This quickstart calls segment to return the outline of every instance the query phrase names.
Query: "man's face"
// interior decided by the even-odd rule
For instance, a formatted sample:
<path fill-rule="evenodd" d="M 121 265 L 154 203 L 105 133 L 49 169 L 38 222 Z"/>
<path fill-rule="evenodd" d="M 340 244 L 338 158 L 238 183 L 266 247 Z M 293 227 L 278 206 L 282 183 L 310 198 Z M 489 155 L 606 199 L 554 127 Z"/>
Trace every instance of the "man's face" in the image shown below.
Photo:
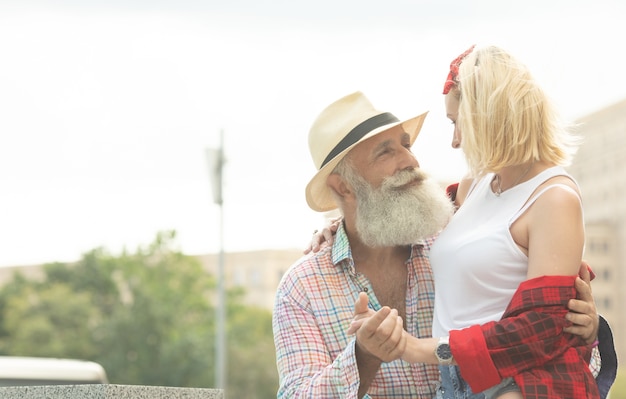
<path fill-rule="evenodd" d="M 349 156 L 352 163 L 364 179 L 370 183 L 373 187 L 380 187 L 384 179 L 393 175 L 401 170 L 419 168 L 419 164 L 411 150 L 410 136 L 402 130 L 402 126 L 397 126 L 387 131 L 379 134 L 364 141 L 351 150 Z"/>
<path fill-rule="evenodd" d="M 362 241 L 367 245 L 372 247 L 406 245 L 431 236 L 444 227 L 452 214 L 453 207 L 443 189 L 435 182 L 427 178 L 426 174 L 419 169 L 417 162 L 408 148 L 402 146 L 394 147 L 393 139 L 383 137 L 365 148 L 370 152 L 351 154 L 351 166 L 344 177 L 347 183 L 353 190 L 356 201 L 356 229 Z"/>

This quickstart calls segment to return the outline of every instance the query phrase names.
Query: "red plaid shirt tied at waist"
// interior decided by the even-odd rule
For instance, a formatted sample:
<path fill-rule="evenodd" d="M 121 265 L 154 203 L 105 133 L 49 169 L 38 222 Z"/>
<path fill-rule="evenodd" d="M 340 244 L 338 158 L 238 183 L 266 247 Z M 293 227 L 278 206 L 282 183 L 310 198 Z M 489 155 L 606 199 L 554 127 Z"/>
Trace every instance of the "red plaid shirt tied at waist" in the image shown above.
<path fill-rule="evenodd" d="M 574 286 L 575 276 L 544 276 L 524 281 L 518 288 L 500 321 L 450 332 L 450 343 L 453 354 L 463 376 L 474 392 L 479 392 L 499 383 L 504 377 L 513 377 L 521 389 L 525 399 L 600 398 L 597 385 L 588 366 L 592 348 L 579 337 L 562 331 L 569 323 L 565 318 L 568 300 L 577 296 Z"/>

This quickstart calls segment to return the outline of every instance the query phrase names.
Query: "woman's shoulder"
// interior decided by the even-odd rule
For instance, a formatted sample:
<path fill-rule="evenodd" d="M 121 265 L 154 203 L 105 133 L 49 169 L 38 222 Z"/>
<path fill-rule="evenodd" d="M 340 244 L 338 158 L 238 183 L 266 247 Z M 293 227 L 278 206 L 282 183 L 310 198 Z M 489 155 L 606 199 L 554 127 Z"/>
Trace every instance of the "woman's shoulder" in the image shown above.
<path fill-rule="evenodd" d="M 548 219 L 555 217 L 559 214 L 579 214 L 582 208 L 582 200 L 578 185 L 566 176 L 555 176 L 540 184 L 534 191 L 527 202 L 527 206 L 533 205 L 531 209 L 532 213 L 542 218 L 547 217 Z"/>
<path fill-rule="evenodd" d="M 543 175 L 542 181 L 539 183 L 531 197 L 538 196 L 548 195 L 548 197 L 557 200 L 561 198 L 568 198 L 572 195 L 580 201 L 582 201 L 580 189 L 575 179 L 565 171 L 565 169 L 557 166 L 557 167 L 548 168 L 538 175 Z"/>

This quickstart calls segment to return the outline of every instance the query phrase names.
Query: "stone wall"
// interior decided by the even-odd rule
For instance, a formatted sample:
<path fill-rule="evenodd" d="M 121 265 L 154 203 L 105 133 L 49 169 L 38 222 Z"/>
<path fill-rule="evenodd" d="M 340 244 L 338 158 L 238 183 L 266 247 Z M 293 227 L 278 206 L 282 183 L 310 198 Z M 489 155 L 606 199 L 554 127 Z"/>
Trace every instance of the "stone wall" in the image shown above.
<path fill-rule="evenodd" d="M 111 399 L 115 398 L 132 399 L 224 399 L 223 390 L 199 388 L 183 388 L 150 386 L 103 384 L 86 384 L 84 385 L 65 385 L 0 387 L 0 398 L 7 399 Z"/>

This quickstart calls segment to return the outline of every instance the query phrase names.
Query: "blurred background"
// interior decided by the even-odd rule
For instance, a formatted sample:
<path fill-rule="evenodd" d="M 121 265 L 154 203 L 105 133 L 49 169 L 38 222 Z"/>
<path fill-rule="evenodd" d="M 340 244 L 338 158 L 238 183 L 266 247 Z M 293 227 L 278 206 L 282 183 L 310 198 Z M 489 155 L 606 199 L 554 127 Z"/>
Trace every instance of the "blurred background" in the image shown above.
<path fill-rule="evenodd" d="M 304 201 L 304 188 L 315 171 L 307 147 L 308 126 L 328 103 L 359 89 L 379 108 L 404 118 L 431 111 L 414 147 L 422 168 L 444 184 L 458 180 L 466 171 L 461 152 L 450 149 L 452 126 L 445 116 L 441 91 L 451 60 L 474 43 L 502 45 L 526 63 L 569 120 L 579 122 L 587 138 L 572 168 L 584 191 L 588 222 L 588 252 L 601 272 L 593 290 L 600 310 L 624 331 L 622 252 L 626 214 L 620 204 L 626 131 L 626 85 L 623 80 L 626 4 L 620 0 L 409 1 L 335 0 L 302 1 L 96 0 L 1 0 L 0 7 L 0 211 L 1 354 L 29 354 L 96 359 L 104 365 L 111 382 L 188 386 L 213 386 L 213 340 L 219 253 L 224 250 L 228 292 L 229 364 L 240 365 L 228 373 L 229 388 L 240 397 L 273 397 L 276 387 L 270 320 L 273 290 L 285 269 L 301 255 L 313 229 L 321 227 L 327 215 L 311 211 Z M 223 147 L 223 207 L 215 205 L 205 150 Z M 63 310 L 69 319 L 50 316 L 70 302 L 83 310 Z M 72 325 L 76 334 L 54 341 L 53 334 Z M 182 292 L 178 289 L 197 279 L 199 287 Z M 88 324 L 72 318 L 83 311 Z M 136 336 L 137 342 L 123 342 L 121 336 Z M 623 351 L 624 336 L 619 334 L 618 349 Z M 150 372 L 160 363 L 164 370 Z M 266 389 L 254 388 L 267 381 Z"/>
<path fill-rule="evenodd" d="M 376 106 L 406 118 L 431 110 L 415 148 L 423 168 L 440 179 L 456 179 L 465 172 L 462 155 L 450 149 L 451 128 L 443 110 L 442 86 L 450 61 L 473 43 L 502 45 L 526 62 L 569 118 L 578 118 L 626 98 L 621 72 L 625 57 L 620 41 L 625 35 L 626 6 L 620 1 L 392 1 L 383 5 L 376 1 L 271 1 L 56 0 L 3 0 L 0 4 L 0 182 L 3 192 L 0 202 L 0 266 L 76 258 L 83 252 L 101 244 L 115 250 L 150 242 L 156 230 L 176 228 L 182 248 L 191 254 L 217 251 L 216 209 L 212 204 L 204 148 L 219 146 L 219 132 L 223 130 L 226 161 L 224 176 L 225 248 L 231 250 L 302 247 L 321 219 L 305 205 L 303 191 L 314 170 L 307 148 L 308 128 L 319 112 L 329 103 L 352 91 L 362 90 Z"/>

